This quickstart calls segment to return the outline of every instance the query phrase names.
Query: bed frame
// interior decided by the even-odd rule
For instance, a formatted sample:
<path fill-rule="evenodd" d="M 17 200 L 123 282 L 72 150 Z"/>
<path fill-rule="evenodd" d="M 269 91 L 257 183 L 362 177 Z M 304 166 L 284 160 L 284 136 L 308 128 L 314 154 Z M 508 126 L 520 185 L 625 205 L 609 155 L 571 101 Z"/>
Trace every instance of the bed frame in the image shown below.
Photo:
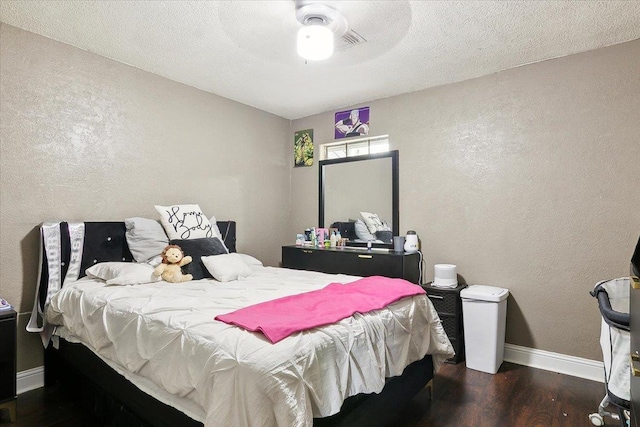
<path fill-rule="evenodd" d="M 50 386 L 60 382 L 71 386 L 72 390 L 78 391 L 88 407 L 92 407 L 97 422 L 107 426 L 202 427 L 202 423 L 192 419 L 180 411 L 149 396 L 111 368 L 90 350 L 81 344 L 71 343 L 59 338 L 56 348 L 51 344 L 45 349 L 45 386 Z M 423 359 L 413 363 L 406 368 L 401 376 L 388 379 L 383 391 L 378 394 L 362 394 L 348 398 L 339 413 L 326 418 L 314 419 L 314 426 L 382 426 L 391 421 L 399 409 L 423 388 L 431 383 L 433 375 L 432 357 L 428 355 Z M 97 262 L 120 261 L 133 261 L 125 236 L 124 222 L 84 222 L 84 242 L 80 267 L 80 277 L 84 276 L 84 270 Z M 63 278 L 68 268 L 71 252 L 68 223 L 61 222 L 60 256 Z M 41 256 L 41 270 L 38 294 L 38 303 L 43 310 L 46 299 L 49 276 L 47 255 L 43 249 Z M 217 225 L 221 231 L 225 243 L 231 252 L 236 252 L 236 223 L 232 221 L 218 221 Z"/>

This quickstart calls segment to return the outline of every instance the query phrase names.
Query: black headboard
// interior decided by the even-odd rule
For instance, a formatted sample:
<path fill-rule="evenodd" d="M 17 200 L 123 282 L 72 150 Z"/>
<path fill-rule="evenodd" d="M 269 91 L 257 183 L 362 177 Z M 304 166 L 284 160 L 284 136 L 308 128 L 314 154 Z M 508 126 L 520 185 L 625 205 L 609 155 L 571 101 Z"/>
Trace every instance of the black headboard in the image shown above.
<path fill-rule="evenodd" d="M 82 256 L 78 274 L 78 278 L 85 276 L 86 269 L 99 262 L 111 262 L 115 261 L 134 262 L 133 257 L 129 249 L 125 235 L 126 230 L 124 222 L 84 222 L 84 237 L 82 247 Z M 60 274 L 58 280 L 62 283 L 67 274 L 73 252 L 72 247 L 73 243 L 70 233 L 69 222 L 59 222 L 59 243 L 56 236 L 55 250 L 60 252 L 54 255 L 60 258 L 60 271 L 49 271 L 49 260 L 43 244 L 41 251 L 41 270 L 38 287 L 38 298 L 41 311 L 46 303 L 50 274 Z M 230 252 L 236 252 L 236 221 L 217 221 L 217 225 L 220 230 L 225 244 Z"/>

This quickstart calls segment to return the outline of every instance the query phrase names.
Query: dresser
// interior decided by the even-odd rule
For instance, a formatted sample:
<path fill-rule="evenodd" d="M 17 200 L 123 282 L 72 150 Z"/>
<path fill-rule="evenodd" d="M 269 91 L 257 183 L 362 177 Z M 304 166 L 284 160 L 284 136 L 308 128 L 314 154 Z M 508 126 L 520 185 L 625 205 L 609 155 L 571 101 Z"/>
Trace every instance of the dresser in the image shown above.
<path fill-rule="evenodd" d="M 453 358 L 447 359 L 445 363 L 458 363 L 464 360 L 465 355 L 462 310 L 462 301 L 460 295 L 461 290 L 467 287 L 467 285 L 459 285 L 454 288 L 447 288 L 437 287 L 427 284 L 422 285 L 438 313 L 444 329 L 451 342 L 456 354 Z"/>
<path fill-rule="evenodd" d="M 412 254 L 391 251 L 386 249 L 373 249 L 369 251 L 365 248 L 353 248 L 349 247 L 339 248 L 304 247 L 292 245 L 282 247 L 282 267 L 301 270 L 307 270 L 335 274 L 344 274 L 362 276 L 372 276 L 376 275 L 394 278 L 402 278 L 414 283 L 418 284 L 420 280 L 420 256 L 417 252 Z"/>
<path fill-rule="evenodd" d="M 631 357 L 631 427 L 640 427 L 640 282 L 636 277 L 630 288 L 630 315 Z"/>
<path fill-rule="evenodd" d="M 11 422 L 15 422 L 16 418 L 16 349 L 17 319 L 15 310 L 4 310 L 0 312 L 0 410 L 9 410 Z"/>

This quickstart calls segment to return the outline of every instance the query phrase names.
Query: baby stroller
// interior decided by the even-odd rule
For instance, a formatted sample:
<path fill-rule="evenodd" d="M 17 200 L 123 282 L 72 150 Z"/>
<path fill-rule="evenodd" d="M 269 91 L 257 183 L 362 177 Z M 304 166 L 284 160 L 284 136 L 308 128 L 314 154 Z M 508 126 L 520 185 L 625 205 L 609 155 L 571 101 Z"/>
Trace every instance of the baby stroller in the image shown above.
<path fill-rule="evenodd" d="M 629 305 L 630 277 L 614 279 L 598 282 L 590 294 L 596 298 L 602 317 L 600 342 L 604 361 L 606 394 L 598 408 L 598 413 L 589 414 L 590 421 L 597 426 L 604 426 L 604 416 L 609 416 L 619 421 L 621 426 L 628 426 L 630 403 L 630 363 L 629 356 L 630 352 Z M 608 412 L 606 408 L 611 403 L 617 408 L 617 413 Z"/>

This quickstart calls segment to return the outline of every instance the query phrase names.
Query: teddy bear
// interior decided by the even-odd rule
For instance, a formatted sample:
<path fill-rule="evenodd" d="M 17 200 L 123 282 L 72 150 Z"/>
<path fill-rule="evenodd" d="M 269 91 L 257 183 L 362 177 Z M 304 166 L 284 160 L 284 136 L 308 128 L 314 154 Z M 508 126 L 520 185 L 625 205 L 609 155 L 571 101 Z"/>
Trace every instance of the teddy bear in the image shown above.
<path fill-rule="evenodd" d="M 167 245 L 162 253 L 162 263 L 157 266 L 154 270 L 154 274 L 160 277 L 167 282 L 176 283 L 193 280 L 193 276 L 190 274 L 182 275 L 181 267 L 192 262 L 192 256 L 185 256 L 181 248 L 177 245 Z"/>

